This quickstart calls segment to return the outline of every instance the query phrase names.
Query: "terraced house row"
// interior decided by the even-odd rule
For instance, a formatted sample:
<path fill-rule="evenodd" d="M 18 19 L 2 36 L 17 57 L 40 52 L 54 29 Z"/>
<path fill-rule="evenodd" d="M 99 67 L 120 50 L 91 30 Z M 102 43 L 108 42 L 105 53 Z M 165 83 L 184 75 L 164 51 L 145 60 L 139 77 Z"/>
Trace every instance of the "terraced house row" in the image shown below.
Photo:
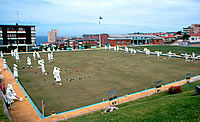
<path fill-rule="evenodd" d="M 64 41 L 59 41 L 62 42 L 66 45 L 74 48 L 75 49 L 80 49 L 85 46 L 84 45 L 88 44 L 89 45 L 98 47 L 100 45 L 99 41 L 100 43 L 101 41 L 101 46 L 108 45 L 114 46 L 118 45 L 123 46 L 135 45 L 152 44 L 163 44 L 163 39 L 157 36 L 153 35 L 134 34 L 118 34 L 114 35 L 102 34 L 83 34 L 83 36 L 82 37 L 67 39 L 62 40 Z"/>

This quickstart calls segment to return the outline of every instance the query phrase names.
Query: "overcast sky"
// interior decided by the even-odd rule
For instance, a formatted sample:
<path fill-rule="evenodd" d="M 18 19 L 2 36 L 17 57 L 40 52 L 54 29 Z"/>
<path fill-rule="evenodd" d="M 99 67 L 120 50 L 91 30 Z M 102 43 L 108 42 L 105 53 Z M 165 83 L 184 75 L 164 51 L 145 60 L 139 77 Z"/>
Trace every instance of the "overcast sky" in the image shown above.
<path fill-rule="evenodd" d="M 36 25 L 37 30 L 36 31 L 37 35 L 47 35 L 51 29 L 58 29 L 58 35 L 61 36 L 77 35 L 81 35 L 85 33 L 96 33 L 123 34 L 134 32 L 146 32 L 177 31 L 181 30 L 182 27 L 186 27 L 192 24 L 196 23 L 200 23 L 200 0 L 0 0 L 0 24 L 13 24 L 17 22 L 17 16 L 16 11 L 19 11 L 18 19 L 19 18 L 18 24 L 32 24 Z M 98 16 L 102 16 L 101 25 L 98 24 Z"/>

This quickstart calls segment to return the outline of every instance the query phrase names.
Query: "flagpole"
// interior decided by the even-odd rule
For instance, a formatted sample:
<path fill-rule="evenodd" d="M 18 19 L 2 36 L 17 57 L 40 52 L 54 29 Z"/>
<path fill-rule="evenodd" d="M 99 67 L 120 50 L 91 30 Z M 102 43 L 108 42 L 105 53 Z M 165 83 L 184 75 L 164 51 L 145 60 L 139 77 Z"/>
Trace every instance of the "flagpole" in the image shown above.
<path fill-rule="evenodd" d="M 101 34 L 100 29 L 101 31 L 100 25 L 100 21 L 101 17 L 99 15 L 99 46 L 101 49 Z"/>

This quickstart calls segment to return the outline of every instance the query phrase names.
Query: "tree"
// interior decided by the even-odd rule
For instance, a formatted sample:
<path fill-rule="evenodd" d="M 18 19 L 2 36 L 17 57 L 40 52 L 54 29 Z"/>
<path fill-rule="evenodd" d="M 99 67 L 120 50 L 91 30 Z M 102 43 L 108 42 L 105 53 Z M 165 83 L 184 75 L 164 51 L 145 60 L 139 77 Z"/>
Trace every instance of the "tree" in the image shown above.
<path fill-rule="evenodd" d="M 181 33 L 183 32 L 179 31 L 176 33 L 181 35 Z"/>
<path fill-rule="evenodd" d="M 190 35 L 186 34 L 187 33 L 184 33 L 182 38 L 183 38 L 184 41 L 189 40 Z"/>
<path fill-rule="evenodd" d="M 86 44 L 84 45 L 85 49 L 90 48 L 90 45 L 88 44 Z"/>

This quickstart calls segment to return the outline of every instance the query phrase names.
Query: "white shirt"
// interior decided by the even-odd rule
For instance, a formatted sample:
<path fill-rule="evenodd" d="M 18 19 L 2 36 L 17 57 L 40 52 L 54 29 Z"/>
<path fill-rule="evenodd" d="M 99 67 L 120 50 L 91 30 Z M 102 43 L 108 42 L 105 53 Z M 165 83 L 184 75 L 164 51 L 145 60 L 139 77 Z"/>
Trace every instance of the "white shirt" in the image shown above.
<path fill-rule="evenodd" d="M 14 77 L 18 77 L 18 71 L 17 67 L 13 67 L 13 71 Z"/>
<path fill-rule="evenodd" d="M 30 57 L 27 57 L 27 65 L 31 65 L 31 61 Z"/>

